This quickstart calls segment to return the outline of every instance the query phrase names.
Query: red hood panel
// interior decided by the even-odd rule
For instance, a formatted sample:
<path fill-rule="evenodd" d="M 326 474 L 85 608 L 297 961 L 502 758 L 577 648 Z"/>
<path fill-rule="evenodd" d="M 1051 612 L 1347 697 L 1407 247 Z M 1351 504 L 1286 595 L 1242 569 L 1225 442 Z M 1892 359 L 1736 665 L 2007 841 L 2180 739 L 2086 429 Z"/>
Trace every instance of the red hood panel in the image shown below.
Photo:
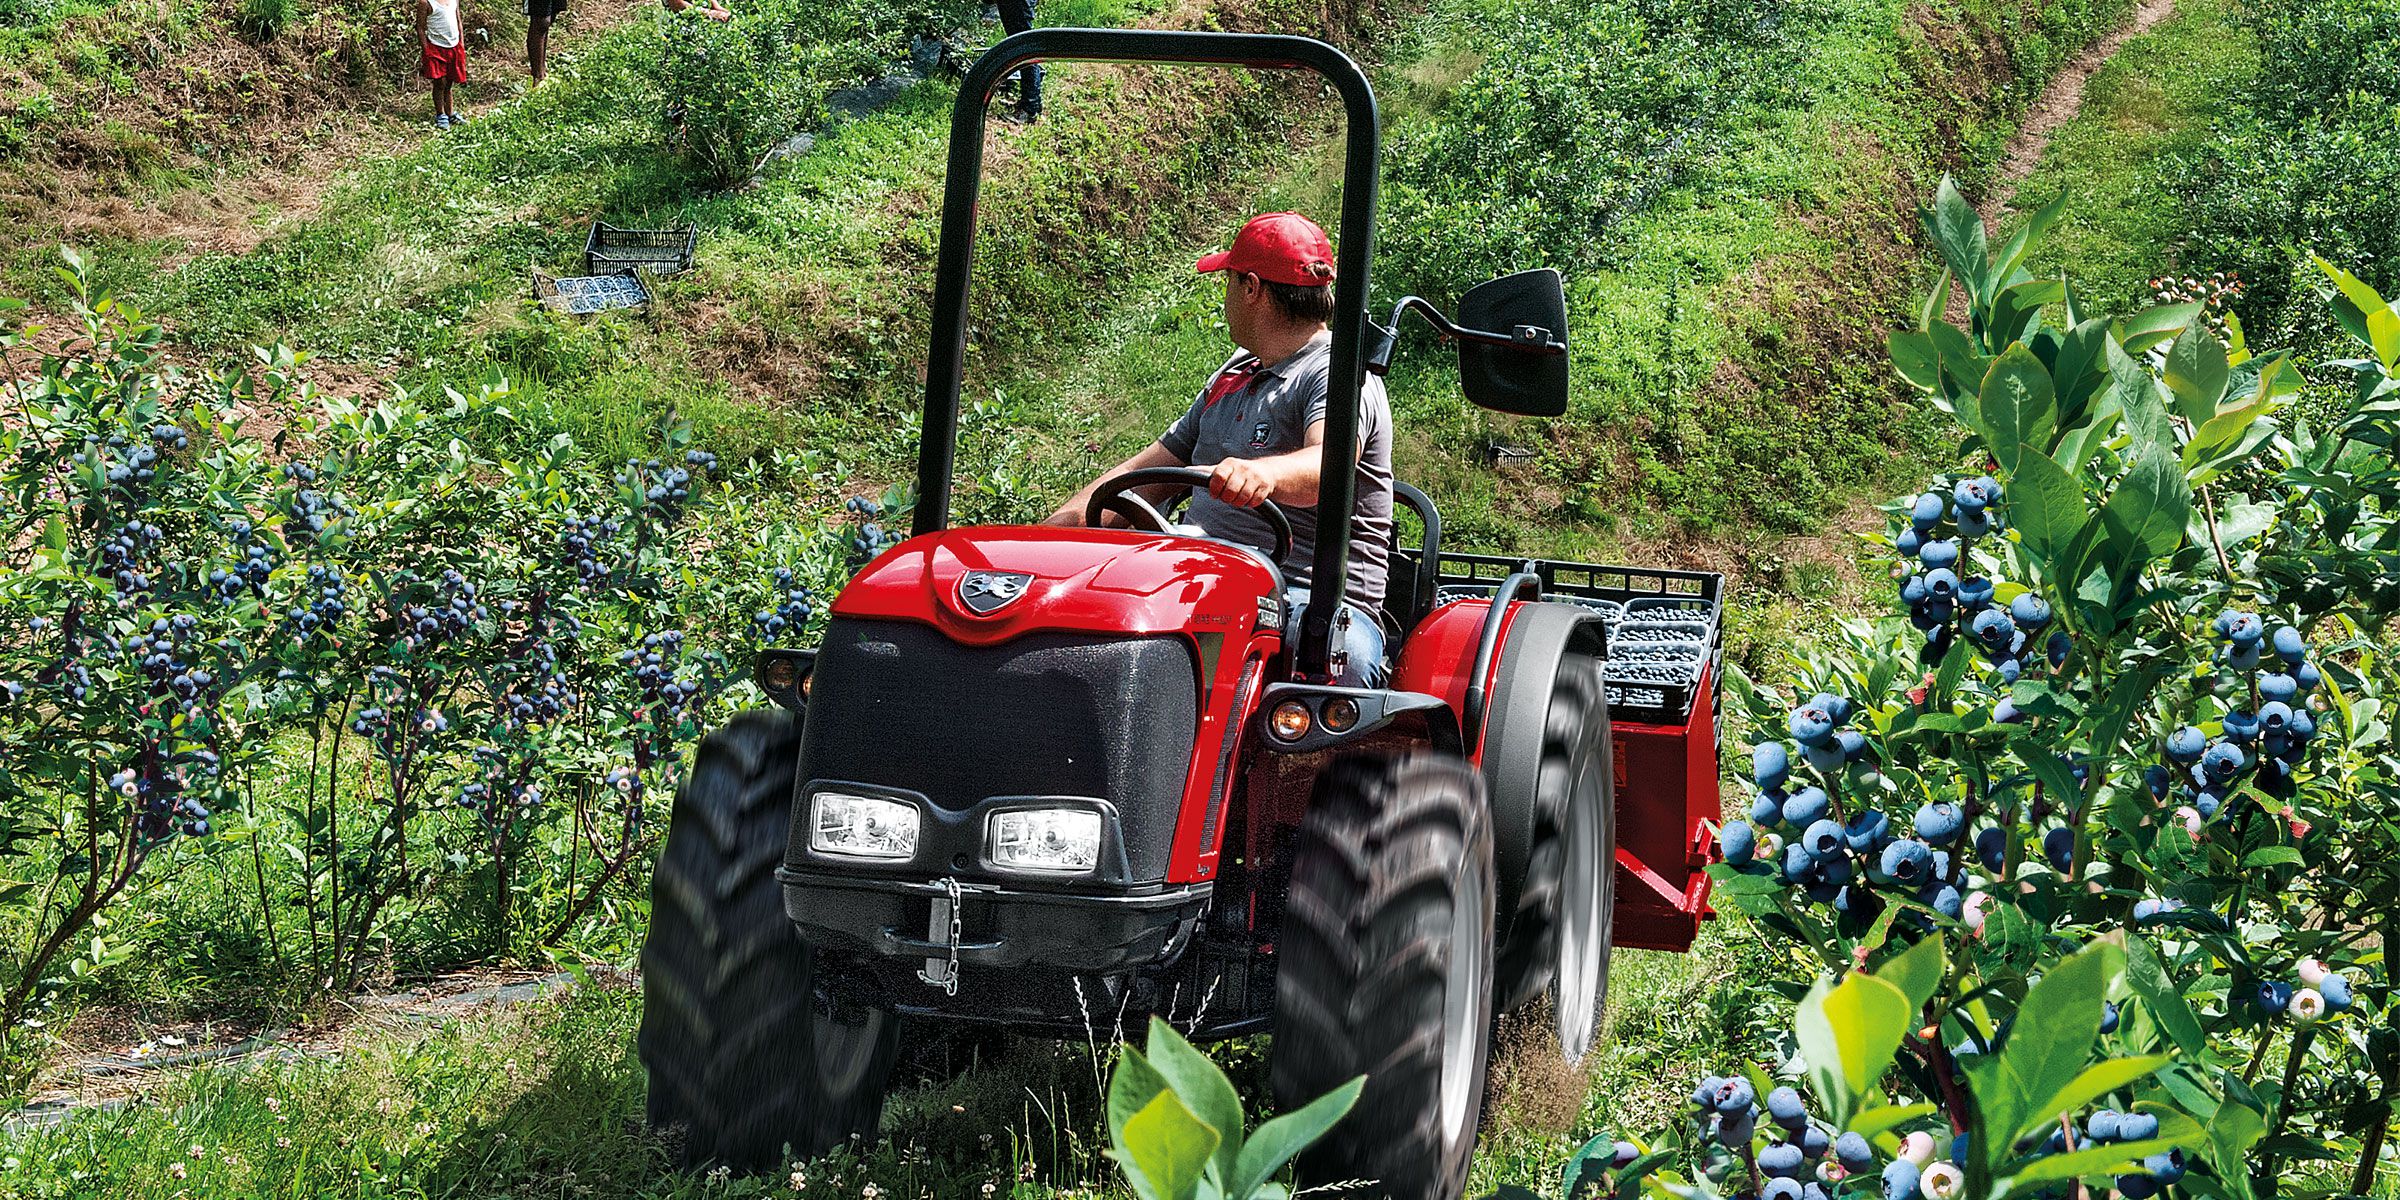
<path fill-rule="evenodd" d="M 836 616 L 897 619 L 933 624 L 962 644 L 991 644 L 1036 631 L 1074 630 L 1132 635 L 1214 631 L 1244 638 L 1258 619 L 1258 600 L 1276 588 L 1275 576 L 1262 561 L 1242 550 L 1206 540 L 1136 531 L 1038 526 L 956 528 L 908 539 L 879 556 L 842 591 L 831 610 Z M 961 589 L 970 573 L 981 573 L 974 605 Z"/>

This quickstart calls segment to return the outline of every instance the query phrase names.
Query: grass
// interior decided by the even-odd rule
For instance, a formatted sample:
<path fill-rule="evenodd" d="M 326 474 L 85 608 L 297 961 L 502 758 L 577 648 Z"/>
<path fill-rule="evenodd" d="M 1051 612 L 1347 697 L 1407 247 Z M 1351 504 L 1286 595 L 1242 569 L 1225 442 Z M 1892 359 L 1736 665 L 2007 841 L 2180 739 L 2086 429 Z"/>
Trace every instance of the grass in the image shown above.
<path fill-rule="evenodd" d="M 631 1045 L 640 1005 L 634 991 L 589 985 L 563 997 L 430 1028 L 400 1026 L 353 1032 L 337 1056 L 212 1068 L 165 1081 L 125 1108 L 86 1113 L 56 1128 L 19 1132 L 0 1145 L 0 1196 L 9 1200 L 100 1195 L 135 1200 L 206 1196 L 429 1200 L 440 1197 L 567 1196 L 619 1200 L 794 1195 L 789 1175 L 733 1181 L 673 1172 L 669 1148 L 641 1125 L 643 1078 Z M 1495 1097 L 1474 1179 L 1475 1195 L 1504 1183 L 1543 1188 L 1568 1147 L 1624 1118 L 1671 1108 L 1686 1077 L 1764 1053 L 1777 1012 L 1756 981 L 1783 965 L 1745 928 L 1732 919 L 1708 928 L 1690 956 L 1627 951 L 1616 956 L 1609 1029 L 1582 1073 L 1542 1063 L 1539 1049 L 1514 1042 L 1496 1065 Z M 887 1109 L 883 1142 L 801 1165 L 811 1195 L 859 1196 L 870 1182 L 886 1197 L 982 1200 L 987 1182 L 1002 1196 L 1114 1195 L 1097 1117 L 1098 1067 L 1082 1046 L 1020 1041 L 988 1059 L 962 1053 L 963 1073 L 901 1090 Z M 1213 1048 L 1253 1101 L 1263 1089 L 1263 1044 L 1246 1040 Z"/>
<path fill-rule="evenodd" d="M 2152 300 L 2150 280 L 2176 267 L 2177 241 L 2185 231 L 2186 216 L 2160 166 L 2212 136 L 2209 123 L 2260 65 L 2253 56 L 2255 41 L 2240 20 L 2237 0 L 2181 0 L 2174 15 L 2143 36 L 2132 39 L 2089 81 L 2083 110 L 2055 134 L 2043 161 L 2018 190 L 2017 211 L 2025 212 L 2065 192 L 2071 199 L 2032 265 L 2039 274 L 2071 268 L 2077 289 L 2102 311 L 2121 311 Z"/>

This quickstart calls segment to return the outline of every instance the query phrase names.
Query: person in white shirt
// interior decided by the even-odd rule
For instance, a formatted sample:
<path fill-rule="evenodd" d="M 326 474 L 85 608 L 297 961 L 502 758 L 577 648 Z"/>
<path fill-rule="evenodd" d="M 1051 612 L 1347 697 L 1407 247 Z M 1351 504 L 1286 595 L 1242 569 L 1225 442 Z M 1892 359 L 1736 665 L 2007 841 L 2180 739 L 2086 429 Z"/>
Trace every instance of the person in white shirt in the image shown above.
<path fill-rule="evenodd" d="M 464 120 L 453 111 L 453 85 L 467 80 L 465 53 L 457 0 L 416 0 L 416 27 L 423 50 L 422 75 L 432 82 L 437 128 L 447 128 Z"/>

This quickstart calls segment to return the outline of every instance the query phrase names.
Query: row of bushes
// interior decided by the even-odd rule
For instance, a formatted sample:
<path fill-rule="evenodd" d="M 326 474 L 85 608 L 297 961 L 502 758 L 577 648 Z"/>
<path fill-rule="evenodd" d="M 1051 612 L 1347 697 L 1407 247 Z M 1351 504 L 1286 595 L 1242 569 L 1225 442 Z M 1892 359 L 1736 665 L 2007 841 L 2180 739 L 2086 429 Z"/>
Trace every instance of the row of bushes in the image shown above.
<path fill-rule="evenodd" d="M 2339 338 L 2314 295 L 2322 282 L 2302 251 L 2312 250 L 2336 261 L 2356 263 L 2367 282 L 2390 291 L 2400 284 L 2400 160 L 2390 150 L 2400 135 L 2400 0 L 2304 0 L 2290 4 L 2245 6 L 2241 16 L 2258 43 L 2251 57 L 2260 65 L 2217 116 L 2207 144 L 2164 163 L 2164 175 L 2187 216 L 2182 268 L 2191 276 L 2223 271 L 2241 280 L 2246 293 L 2236 309 L 2259 340 L 2320 351 L 2333 349 Z"/>
<path fill-rule="evenodd" d="M 770 505 L 718 506 L 720 488 L 756 488 L 757 466 L 726 471 L 669 425 L 653 454 L 608 470 L 560 436 L 525 457 L 485 457 L 463 441 L 510 419 L 506 384 L 357 405 L 293 385 L 291 353 L 262 354 L 249 370 L 195 377 L 162 364 L 159 329 L 79 286 L 79 337 L 20 376 L 0 438 L 0 489 L 15 500 L 0 539 L 25 551 L 0 568 L 0 855 L 0 1035 L 14 1044 L 44 1007 L 93 986 L 165 993 L 290 1010 L 378 975 L 571 943 L 620 949 L 638 934 L 648 862 L 690 741 L 746 696 L 747 653 L 756 642 L 801 636 L 815 596 L 890 535 L 788 522 Z M 242 424 L 292 414 L 269 438 Z M 0 348 L 21 358 L 23 334 L 8 334 Z"/>

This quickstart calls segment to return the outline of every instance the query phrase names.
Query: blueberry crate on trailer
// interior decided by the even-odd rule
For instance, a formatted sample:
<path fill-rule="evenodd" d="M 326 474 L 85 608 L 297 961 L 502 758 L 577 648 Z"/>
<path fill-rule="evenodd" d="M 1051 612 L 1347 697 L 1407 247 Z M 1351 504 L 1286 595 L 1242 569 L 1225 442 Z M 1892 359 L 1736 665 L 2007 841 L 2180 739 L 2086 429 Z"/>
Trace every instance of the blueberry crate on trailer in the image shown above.
<path fill-rule="evenodd" d="M 1722 819 L 1719 774 L 1723 654 L 1722 575 L 1711 573 L 1442 552 L 1435 580 L 1436 603 L 1484 596 L 1517 571 L 1534 573 L 1542 582 L 1541 599 L 1579 604 L 1601 613 L 1610 630 L 1606 681 L 1613 740 L 1617 807 L 1617 944 L 1645 948 L 1686 950 L 1706 916 L 1711 881 L 1704 872 L 1715 847 L 1711 827 Z"/>
<path fill-rule="evenodd" d="M 587 236 L 585 255 L 587 275 L 598 276 L 627 273 L 644 268 L 659 276 L 676 274 L 692 267 L 696 250 L 697 228 L 689 225 L 663 229 L 639 229 L 618 227 L 594 220 Z"/>

